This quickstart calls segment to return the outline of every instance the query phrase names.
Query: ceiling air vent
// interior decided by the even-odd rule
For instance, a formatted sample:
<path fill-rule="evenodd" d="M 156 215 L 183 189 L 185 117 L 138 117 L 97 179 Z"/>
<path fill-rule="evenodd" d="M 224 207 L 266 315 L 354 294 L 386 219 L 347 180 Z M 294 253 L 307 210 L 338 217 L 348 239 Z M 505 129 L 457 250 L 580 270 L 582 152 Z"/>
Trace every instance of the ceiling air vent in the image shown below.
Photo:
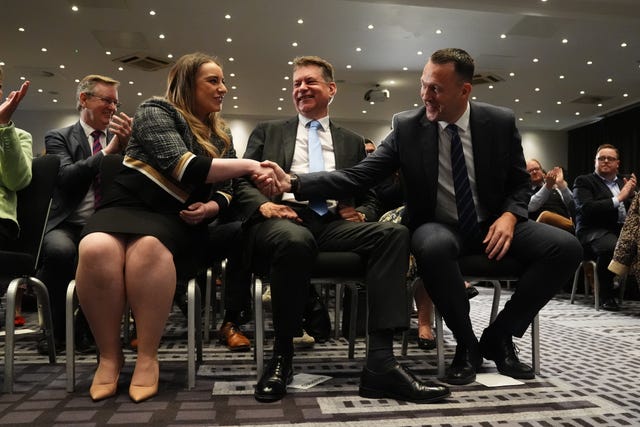
<path fill-rule="evenodd" d="M 129 67 L 136 68 L 146 71 L 155 71 L 169 66 L 171 62 L 159 58 L 143 55 L 133 54 L 114 59 L 114 62 L 117 62 Z"/>
<path fill-rule="evenodd" d="M 495 74 L 489 73 L 478 73 L 480 74 L 475 74 L 473 77 L 472 84 L 475 85 L 487 84 L 491 84 L 505 80 L 503 78 Z"/>
<path fill-rule="evenodd" d="M 571 103 L 582 104 L 590 104 L 594 105 L 599 104 L 603 102 L 612 98 L 611 96 L 586 95 L 584 95 L 571 101 Z"/>

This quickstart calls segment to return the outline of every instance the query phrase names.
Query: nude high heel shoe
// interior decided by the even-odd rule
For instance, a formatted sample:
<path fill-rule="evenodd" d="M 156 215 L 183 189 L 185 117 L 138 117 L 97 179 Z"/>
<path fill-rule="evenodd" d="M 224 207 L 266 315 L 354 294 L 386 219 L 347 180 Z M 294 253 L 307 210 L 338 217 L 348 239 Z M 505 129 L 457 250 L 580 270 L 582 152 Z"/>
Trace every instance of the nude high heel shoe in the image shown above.
<path fill-rule="evenodd" d="M 96 379 L 95 375 L 91 386 L 89 392 L 92 400 L 95 402 L 114 396 L 116 394 L 118 382 L 120 371 L 124 364 L 124 357 L 122 357 L 122 360 L 114 381 L 113 382 L 98 384 L 95 383 Z"/>
<path fill-rule="evenodd" d="M 129 395 L 132 401 L 136 403 L 142 402 L 154 396 L 158 393 L 159 373 L 159 365 L 155 377 L 155 381 L 152 385 L 148 386 L 143 386 L 131 384 L 129 388 Z"/>

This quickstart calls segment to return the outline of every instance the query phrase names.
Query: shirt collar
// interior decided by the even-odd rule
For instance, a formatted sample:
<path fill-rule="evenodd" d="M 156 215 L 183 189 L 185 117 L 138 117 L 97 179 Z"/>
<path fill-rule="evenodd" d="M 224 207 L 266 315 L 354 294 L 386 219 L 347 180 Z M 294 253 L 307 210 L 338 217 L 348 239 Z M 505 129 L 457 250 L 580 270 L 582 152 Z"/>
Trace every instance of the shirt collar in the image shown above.
<path fill-rule="evenodd" d="M 329 128 L 330 122 L 329 115 L 324 117 L 316 120 L 321 124 L 323 130 L 328 130 Z M 313 121 L 315 119 L 310 119 L 300 114 L 298 116 L 299 122 L 303 124 L 305 128 L 306 127 L 308 126 L 309 122 Z"/>
<path fill-rule="evenodd" d="M 467 106 L 464 113 L 461 116 L 454 124 L 458 126 L 459 130 L 465 133 L 468 131 L 470 124 L 470 105 L 467 101 Z M 444 131 L 450 123 L 443 121 L 439 121 L 438 123 L 441 130 Z"/>
<path fill-rule="evenodd" d="M 92 133 L 94 131 L 99 129 L 95 129 L 90 126 L 81 119 L 80 120 L 81 127 L 82 127 L 86 137 L 88 138 Z M 103 134 L 107 135 L 106 134 L 106 130 L 102 130 Z"/>

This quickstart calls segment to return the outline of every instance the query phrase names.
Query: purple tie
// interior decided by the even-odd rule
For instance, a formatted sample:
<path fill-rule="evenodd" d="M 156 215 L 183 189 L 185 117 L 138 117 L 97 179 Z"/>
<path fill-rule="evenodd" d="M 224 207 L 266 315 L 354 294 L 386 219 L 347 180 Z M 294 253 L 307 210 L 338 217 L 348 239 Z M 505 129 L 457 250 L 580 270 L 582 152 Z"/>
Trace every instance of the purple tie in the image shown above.
<path fill-rule="evenodd" d="M 94 199 L 94 208 L 97 208 L 100 204 L 102 199 L 101 186 L 101 180 L 100 173 L 97 173 L 93 179 Z M 103 148 L 100 140 L 103 132 L 99 130 L 94 130 L 90 135 L 93 137 L 92 154 L 95 155 L 102 151 Z"/>

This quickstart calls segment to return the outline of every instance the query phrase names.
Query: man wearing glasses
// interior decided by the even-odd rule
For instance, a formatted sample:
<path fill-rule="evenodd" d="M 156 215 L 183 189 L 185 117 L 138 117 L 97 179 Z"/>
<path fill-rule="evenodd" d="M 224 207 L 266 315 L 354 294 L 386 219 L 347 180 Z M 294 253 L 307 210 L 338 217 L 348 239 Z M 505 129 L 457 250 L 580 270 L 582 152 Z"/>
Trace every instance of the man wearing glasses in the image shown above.
<path fill-rule="evenodd" d="M 631 174 L 629 178 L 623 178 L 618 175 L 620 163 L 619 150 L 611 144 L 605 144 L 598 147 L 595 162 L 595 173 L 578 176 L 575 181 L 573 192 L 577 210 L 576 217 L 576 234 L 583 246 L 593 252 L 596 257 L 597 272 L 600 285 L 600 292 L 601 308 L 610 311 L 618 311 L 619 307 L 614 295 L 613 273 L 609 271 L 607 267 L 612 257 L 619 234 L 627 214 L 627 210 L 635 192 L 637 182 L 635 175 Z"/>
<path fill-rule="evenodd" d="M 80 113 L 79 121 L 68 127 L 49 131 L 45 136 L 46 153 L 60 156 L 60 168 L 42 248 L 41 266 L 37 275 L 49 289 L 57 353 L 64 349 L 65 326 L 65 296 L 68 283 L 75 275 L 79 235 L 88 217 L 93 213 L 101 195 L 97 176 L 102 158 L 107 154 L 121 153 L 127 145 L 131 133 L 132 119 L 123 113 L 117 114 L 119 82 L 109 77 L 89 74 L 80 81 L 76 93 L 77 109 Z M 83 317 L 79 315 L 76 339 L 77 349 L 81 352 L 89 352 L 93 348 L 88 328 Z M 38 343 L 38 353 L 48 354 L 47 340 L 42 338 Z"/>

